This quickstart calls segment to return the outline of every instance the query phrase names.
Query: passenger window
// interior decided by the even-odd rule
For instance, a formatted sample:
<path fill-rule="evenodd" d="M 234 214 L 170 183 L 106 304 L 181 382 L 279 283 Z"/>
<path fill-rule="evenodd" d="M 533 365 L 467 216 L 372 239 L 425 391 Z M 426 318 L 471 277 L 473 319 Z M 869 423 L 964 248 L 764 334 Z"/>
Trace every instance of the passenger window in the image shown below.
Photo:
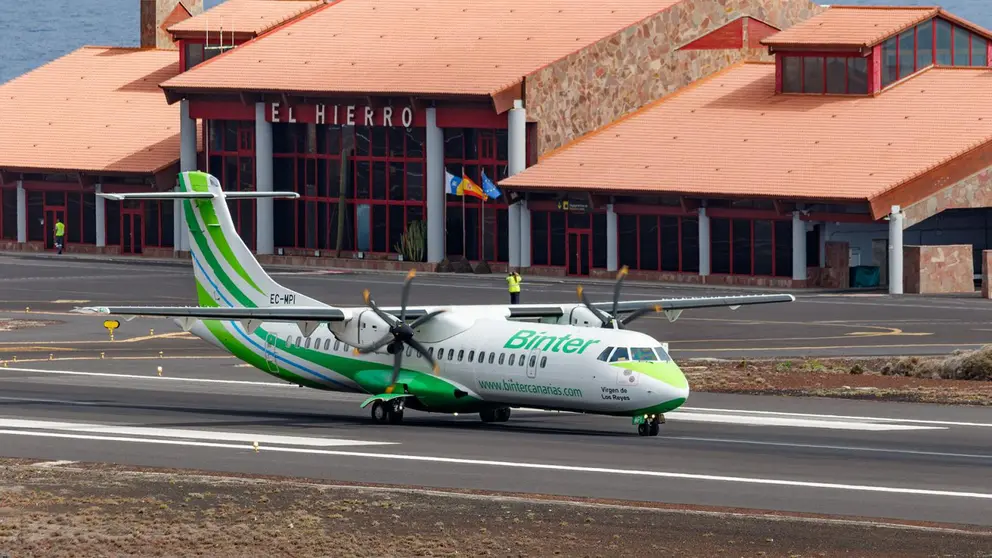
<path fill-rule="evenodd" d="M 412 353 L 412 348 L 409 346 L 407 346 L 406 352 L 406 356 L 409 357 L 411 357 Z"/>
<path fill-rule="evenodd" d="M 505 358 L 505 354 L 503 353 L 502 352 L 499 356 L 498 364 L 503 366 Z"/>
<path fill-rule="evenodd" d="M 434 349 L 433 347 L 429 347 L 428 350 L 428 354 L 433 357 L 434 355 Z"/>
<path fill-rule="evenodd" d="M 437 355 L 437 359 L 439 360 L 443 360 L 444 356 L 444 350 L 443 348 L 439 348 Z"/>
<path fill-rule="evenodd" d="M 331 339 L 329 338 L 325 340 L 324 349 L 325 352 L 329 352 L 330 349 Z"/>
<path fill-rule="evenodd" d="M 540 366 L 541 368 L 545 368 L 547 361 L 547 357 L 545 356 L 541 358 Z"/>
<path fill-rule="evenodd" d="M 463 359 L 464 355 L 464 350 L 459 350 L 458 355 L 458 360 L 460 363 Z"/>
<path fill-rule="evenodd" d="M 287 336 L 286 343 L 287 347 L 291 345 L 292 344 L 292 340 L 291 336 Z"/>
<path fill-rule="evenodd" d="M 613 354 L 610 360 L 612 362 L 621 361 L 625 361 L 629 360 L 628 351 L 626 347 L 619 347 Z"/>
<path fill-rule="evenodd" d="M 489 364 L 493 364 L 494 362 L 495 357 L 495 353 L 490 353 L 489 356 L 489 361 L 488 359 Z"/>
<path fill-rule="evenodd" d="M 534 367 L 536 362 L 536 356 L 531 356 L 530 359 L 530 363 L 529 365 L 530 367 Z"/>
<path fill-rule="evenodd" d="M 296 346 L 302 346 L 302 338 L 299 336 L 297 336 L 296 341 Z"/>
<path fill-rule="evenodd" d="M 654 352 L 651 348 L 631 348 L 631 360 L 636 361 L 652 361 L 656 359 Z"/>
<path fill-rule="evenodd" d="M 598 360 L 605 361 L 603 362 L 608 362 L 610 353 L 613 351 L 614 347 L 608 347 L 598 356 Z"/>
<path fill-rule="evenodd" d="M 518 362 L 521 367 L 525 365 L 526 357 L 526 355 L 521 355 Z"/>
<path fill-rule="evenodd" d="M 468 362 L 472 362 L 474 361 L 475 351 L 473 350 L 472 349 L 469 353 L 468 358 Z"/>
<path fill-rule="evenodd" d="M 336 351 L 340 350 L 340 340 L 335 340 L 334 346 L 334 350 Z"/>
<path fill-rule="evenodd" d="M 509 357 L 508 364 L 509 366 L 513 366 L 515 361 L 515 354 L 510 354 Z"/>
<path fill-rule="evenodd" d="M 479 355 L 478 360 L 479 363 L 483 363 L 485 359 L 485 352 L 481 351 L 480 351 Z"/>

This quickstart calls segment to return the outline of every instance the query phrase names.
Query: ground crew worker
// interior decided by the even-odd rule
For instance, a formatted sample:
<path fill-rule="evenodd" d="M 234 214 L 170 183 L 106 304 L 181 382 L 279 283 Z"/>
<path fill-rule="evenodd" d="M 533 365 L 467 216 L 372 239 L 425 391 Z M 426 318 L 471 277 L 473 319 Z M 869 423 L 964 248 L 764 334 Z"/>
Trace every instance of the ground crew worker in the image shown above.
<path fill-rule="evenodd" d="M 510 296 L 510 304 L 518 304 L 520 295 L 520 284 L 522 280 L 520 275 L 516 271 L 508 273 L 506 279 Z"/>
<path fill-rule="evenodd" d="M 63 249 L 63 244 L 65 229 L 65 225 L 57 217 L 55 225 L 55 245 L 58 250 L 57 254 L 61 254 Z"/>

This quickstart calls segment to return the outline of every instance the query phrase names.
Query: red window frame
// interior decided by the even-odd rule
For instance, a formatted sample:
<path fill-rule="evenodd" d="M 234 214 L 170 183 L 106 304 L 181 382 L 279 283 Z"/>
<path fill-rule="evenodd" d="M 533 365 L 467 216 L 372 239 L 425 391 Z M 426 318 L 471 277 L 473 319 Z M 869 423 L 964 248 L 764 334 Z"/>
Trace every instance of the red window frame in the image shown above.
<path fill-rule="evenodd" d="M 207 171 L 218 179 L 224 190 L 245 191 L 252 191 L 256 189 L 255 174 L 255 121 L 235 121 L 211 120 L 205 132 L 207 149 Z M 236 229 L 249 249 L 254 251 L 256 243 L 256 199 L 228 200 L 228 206 Z M 235 134 L 235 149 L 230 149 L 226 141 L 226 134 L 230 125 L 237 126 Z M 220 134 L 219 144 L 221 148 L 217 150 L 212 143 L 210 134 Z M 228 176 L 227 170 L 230 160 L 234 160 L 234 177 Z M 211 163 L 212 158 L 219 158 L 221 163 L 219 169 L 213 169 Z M 246 221 L 251 222 L 251 234 L 246 234 L 242 225 Z M 246 162 L 251 176 L 242 176 L 242 166 Z"/>

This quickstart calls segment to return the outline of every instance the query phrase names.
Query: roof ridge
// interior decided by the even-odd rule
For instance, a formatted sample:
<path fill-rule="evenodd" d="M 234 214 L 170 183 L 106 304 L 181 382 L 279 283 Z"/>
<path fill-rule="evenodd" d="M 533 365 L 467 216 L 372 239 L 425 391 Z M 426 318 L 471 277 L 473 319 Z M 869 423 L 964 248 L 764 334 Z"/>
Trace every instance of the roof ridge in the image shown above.
<path fill-rule="evenodd" d="M 892 10 L 921 11 L 942 10 L 941 6 L 920 6 L 904 5 L 900 6 L 894 5 L 848 5 L 830 5 L 828 9 L 832 10 L 837 9 L 866 10 L 870 9 L 875 10 Z"/>
<path fill-rule="evenodd" d="M 538 164 L 542 160 L 573 148 L 583 142 L 601 134 L 606 131 L 669 100 L 679 96 L 735 69 L 754 63 L 745 59 L 702 78 L 693 81 L 671 93 L 663 96 L 617 118 L 612 121 L 544 154 L 538 158 Z M 774 65 L 774 63 L 764 63 L 764 65 Z M 526 172 L 526 168 L 521 172 Z"/>

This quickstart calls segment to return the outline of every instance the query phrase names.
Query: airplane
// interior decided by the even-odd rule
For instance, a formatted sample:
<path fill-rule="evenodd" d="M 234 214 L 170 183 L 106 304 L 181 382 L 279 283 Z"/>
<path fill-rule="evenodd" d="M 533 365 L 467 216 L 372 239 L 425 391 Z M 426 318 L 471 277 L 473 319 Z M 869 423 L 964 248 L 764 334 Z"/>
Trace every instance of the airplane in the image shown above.
<path fill-rule="evenodd" d="M 370 407 L 375 423 L 400 424 L 406 408 L 431 413 L 478 413 L 483 423 L 507 422 L 512 407 L 629 417 L 641 436 L 657 436 L 665 414 L 685 404 L 690 384 L 661 341 L 629 328 L 631 322 L 649 313 L 664 312 L 673 323 L 684 309 L 741 306 L 795 301 L 789 294 L 673 298 L 653 300 L 619 301 L 625 267 L 618 274 L 612 302 L 591 303 L 579 286 L 577 303 L 409 306 L 414 270 L 405 278 L 399 307 L 379 307 L 367 289 L 363 292 L 364 306 L 334 307 L 280 285 L 267 274 L 238 235 L 225 200 L 252 198 L 299 198 L 296 192 L 224 192 L 216 177 L 201 171 L 181 172 L 175 192 L 99 193 L 110 200 L 146 199 L 181 200 L 188 227 L 198 306 L 94 306 L 73 309 L 82 314 L 170 317 L 185 330 L 266 373 L 303 387 L 369 395 L 359 407 Z"/>

